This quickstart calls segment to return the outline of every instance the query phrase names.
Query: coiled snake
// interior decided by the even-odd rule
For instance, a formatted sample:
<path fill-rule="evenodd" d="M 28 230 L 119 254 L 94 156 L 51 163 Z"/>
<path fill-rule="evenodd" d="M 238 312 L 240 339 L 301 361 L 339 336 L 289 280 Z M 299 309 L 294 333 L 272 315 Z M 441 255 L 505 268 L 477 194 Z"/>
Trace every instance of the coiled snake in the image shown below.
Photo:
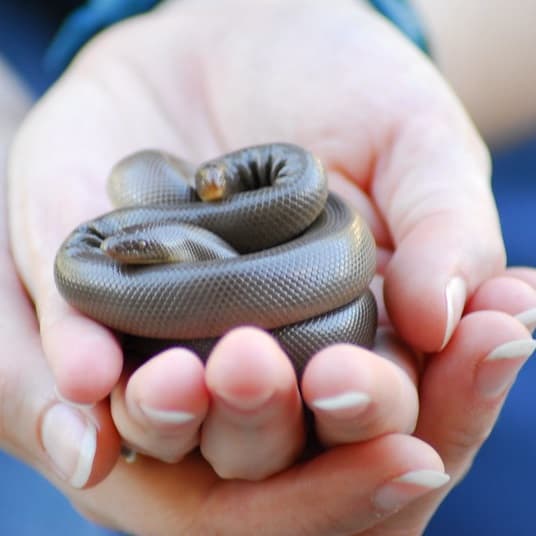
<path fill-rule="evenodd" d="M 372 236 L 364 221 L 337 196 L 327 191 L 327 179 L 321 164 L 312 154 L 292 144 L 269 144 L 240 149 L 199 166 L 192 187 L 193 167 L 160 151 L 143 151 L 124 159 L 112 171 L 109 183 L 111 198 L 122 207 L 77 227 L 64 242 L 56 256 L 55 275 L 57 287 L 68 302 L 88 316 L 120 332 L 155 342 L 152 351 L 171 345 L 187 346 L 205 357 L 221 334 L 239 325 L 255 325 L 271 331 L 285 349 L 299 372 L 313 353 L 337 341 L 370 346 L 376 330 L 376 303 L 368 287 L 375 272 L 375 248 Z"/>

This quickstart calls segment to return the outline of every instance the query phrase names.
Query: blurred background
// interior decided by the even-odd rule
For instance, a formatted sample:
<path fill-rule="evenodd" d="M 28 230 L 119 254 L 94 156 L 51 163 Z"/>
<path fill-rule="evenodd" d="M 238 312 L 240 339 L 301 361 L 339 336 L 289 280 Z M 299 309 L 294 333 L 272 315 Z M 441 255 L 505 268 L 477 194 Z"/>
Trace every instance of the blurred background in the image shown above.
<path fill-rule="evenodd" d="M 499 208 L 510 265 L 536 265 L 536 54 L 536 33 L 533 28 L 536 17 L 536 2 L 529 0 L 471 0 L 413 0 L 429 34 L 434 61 L 451 84 L 492 149 L 493 161 L 493 186 Z M 469 475 L 450 495 L 438 512 L 426 532 L 427 536 L 467 535 L 508 536 L 534 536 L 536 532 L 533 483 L 536 479 L 536 361 L 529 361 L 523 370 L 503 410 L 497 426 L 479 454 Z M 79 2 L 72 0 L 60 0 L 53 2 L 0 0 L 0 143 L 5 142 L 5 129 L 21 115 L 26 103 L 40 96 L 58 75 L 69 57 L 70 47 L 77 46 L 58 33 L 61 23 Z M 47 535 L 93 535 L 112 534 L 82 520 L 65 499 L 34 471 L 4 453 L 0 453 L 0 535 L 32 536 Z M 19 96 L 13 95 L 16 85 L 7 70 L 17 74 L 24 86 Z"/>

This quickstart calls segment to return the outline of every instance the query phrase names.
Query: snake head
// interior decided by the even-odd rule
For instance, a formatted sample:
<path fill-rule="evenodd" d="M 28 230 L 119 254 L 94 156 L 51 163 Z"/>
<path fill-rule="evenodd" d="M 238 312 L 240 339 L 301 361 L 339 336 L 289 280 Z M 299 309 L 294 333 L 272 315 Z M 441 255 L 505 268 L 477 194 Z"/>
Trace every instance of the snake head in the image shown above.
<path fill-rule="evenodd" d="M 231 195 L 229 184 L 224 165 L 215 163 L 210 163 L 199 168 L 195 176 L 195 185 L 198 196 L 202 201 L 207 202 L 219 201 L 225 199 Z"/>
<path fill-rule="evenodd" d="M 119 262 L 127 264 L 149 264 L 162 262 L 162 253 L 161 249 L 151 241 L 139 236 L 124 234 L 111 236 L 103 240 L 100 245 L 100 248 L 105 254 Z"/>
<path fill-rule="evenodd" d="M 119 233 L 105 238 L 100 245 L 101 250 L 111 258 L 123 264 L 152 264 L 186 262 L 198 262 L 216 259 L 225 259 L 239 255 L 233 248 L 219 237 L 209 231 L 194 225 L 175 222 L 162 222 L 158 224 L 124 229 Z"/>

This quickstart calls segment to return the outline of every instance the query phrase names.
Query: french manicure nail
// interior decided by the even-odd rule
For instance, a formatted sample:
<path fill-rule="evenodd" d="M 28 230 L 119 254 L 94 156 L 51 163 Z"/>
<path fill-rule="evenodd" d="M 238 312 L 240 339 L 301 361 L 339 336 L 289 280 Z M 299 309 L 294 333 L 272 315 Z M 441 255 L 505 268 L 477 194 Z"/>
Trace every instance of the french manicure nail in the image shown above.
<path fill-rule="evenodd" d="M 312 406 L 320 410 L 347 417 L 351 417 L 365 409 L 371 403 L 371 398 L 367 393 L 356 391 L 347 391 L 336 395 L 317 399 L 312 402 Z"/>
<path fill-rule="evenodd" d="M 525 311 L 515 316 L 515 318 L 525 325 L 528 330 L 532 334 L 536 329 L 536 307 Z"/>
<path fill-rule="evenodd" d="M 41 438 L 43 446 L 61 477 L 69 482 L 74 488 L 82 488 L 88 481 L 92 470 L 97 444 L 97 431 L 95 425 L 78 410 L 70 406 L 59 403 L 50 407 L 43 418 L 41 429 Z"/>
<path fill-rule="evenodd" d="M 165 410 L 153 408 L 143 404 L 140 404 L 140 408 L 144 415 L 154 422 L 164 424 L 174 424 L 178 425 L 186 423 L 193 420 L 196 416 L 192 413 L 184 411 Z"/>
<path fill-rule="evenodd" d="M 373 497 L 373 502 L 380 511 L 388 513 L 396 512 L 404 506 L 420 496 L 445 485 L 450 479 L 449 475 L 441 471 L 429 470 L 416 470 L 404 474 L 393 479 L 379 488 Z"/>
<path fill-rule="evenodd" d="M 444 337 L 441 346 L 441 350 L 447 345 L 462 314 L 465 305 L 467 289 L 464 280 L 460 277 L 453 277 L 448 283 L 445 290 L 445 295 L 447 310 L 447 317 Z"/>
<path fill-rule="evenodd" d="M 502 344 L 497 347 L 487 355 L 479 367 L 476 380 L 479 388 L 484 396 L 492 398 L 500 394 L 514 381 L 515 377 L 525 360 L 536 350 L 536 341 L 532 339 L 519 339 Z"/>

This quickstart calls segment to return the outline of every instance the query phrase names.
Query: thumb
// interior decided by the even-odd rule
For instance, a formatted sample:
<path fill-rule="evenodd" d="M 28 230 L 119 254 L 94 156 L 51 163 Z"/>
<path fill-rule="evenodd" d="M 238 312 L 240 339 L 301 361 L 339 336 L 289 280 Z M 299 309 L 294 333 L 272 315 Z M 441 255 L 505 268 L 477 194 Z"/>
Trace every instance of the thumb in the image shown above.
<path fill-rule="evenodd" d="M 400 128 L 388 154 L 379 167 L 374 186 L 375 200 L 386 220 L 394 243 L 394 253 L 385 271 L 385 303 L 392 321 L 404 339 L 413 346 L 425 352 L 437 351 L 446 345 L 463 312 L 466 299 L 480 283 L 504 269 L 505 255 L 496 208 L 491 191 L 489 178 L 490 170 L 488 153 L 467 119 L 456 103 L 450 103 L 451 109 L 446 118 L 436 111 L 422 114 L 409 120 Z"/>
<path fill-rule="evenodd" d="M 57 485 L 65 489 L 70 487 L 81 488 L 94 485 L 101 480 L 110 472 L 118 457 L 120 448 L 120 440 L 113 424 L 107 402 L 102 402 L 92 408 L 75 407 L 60 401 L 55 392 L 54 381 L 42 353 L 40 339 L 33 307 L 29 302 L 10 262 L 5 237 L 0 234 L 0 256 L 3 268 L 0 274 L 0 342 L 2 349 L 0 356 L 0 447 L 34 467 Z"/>
<path fill-rule="evenodd" d="M 0 340 L 0 447 L 39 470 L 58 485 L 81 487 L 93 485 L 105 477 L 114 465 L 119 453 L 119 440 L 105 402 L 90 410 L 84 410 L 63 404 L 55 395 L 54 382 L 42 354 L 40 338 L 33 308 L 16 274 L 10 255 L 5 222 L 4 178 L 0 171 L 0 223 Z M 7 149 L 17 125 L 29 106 L 29 98 L 20 83 L 7 67 L 0 56 L 0 78 L 3 84 L 0 96 L 0 170 L 4 168 Z"/>

